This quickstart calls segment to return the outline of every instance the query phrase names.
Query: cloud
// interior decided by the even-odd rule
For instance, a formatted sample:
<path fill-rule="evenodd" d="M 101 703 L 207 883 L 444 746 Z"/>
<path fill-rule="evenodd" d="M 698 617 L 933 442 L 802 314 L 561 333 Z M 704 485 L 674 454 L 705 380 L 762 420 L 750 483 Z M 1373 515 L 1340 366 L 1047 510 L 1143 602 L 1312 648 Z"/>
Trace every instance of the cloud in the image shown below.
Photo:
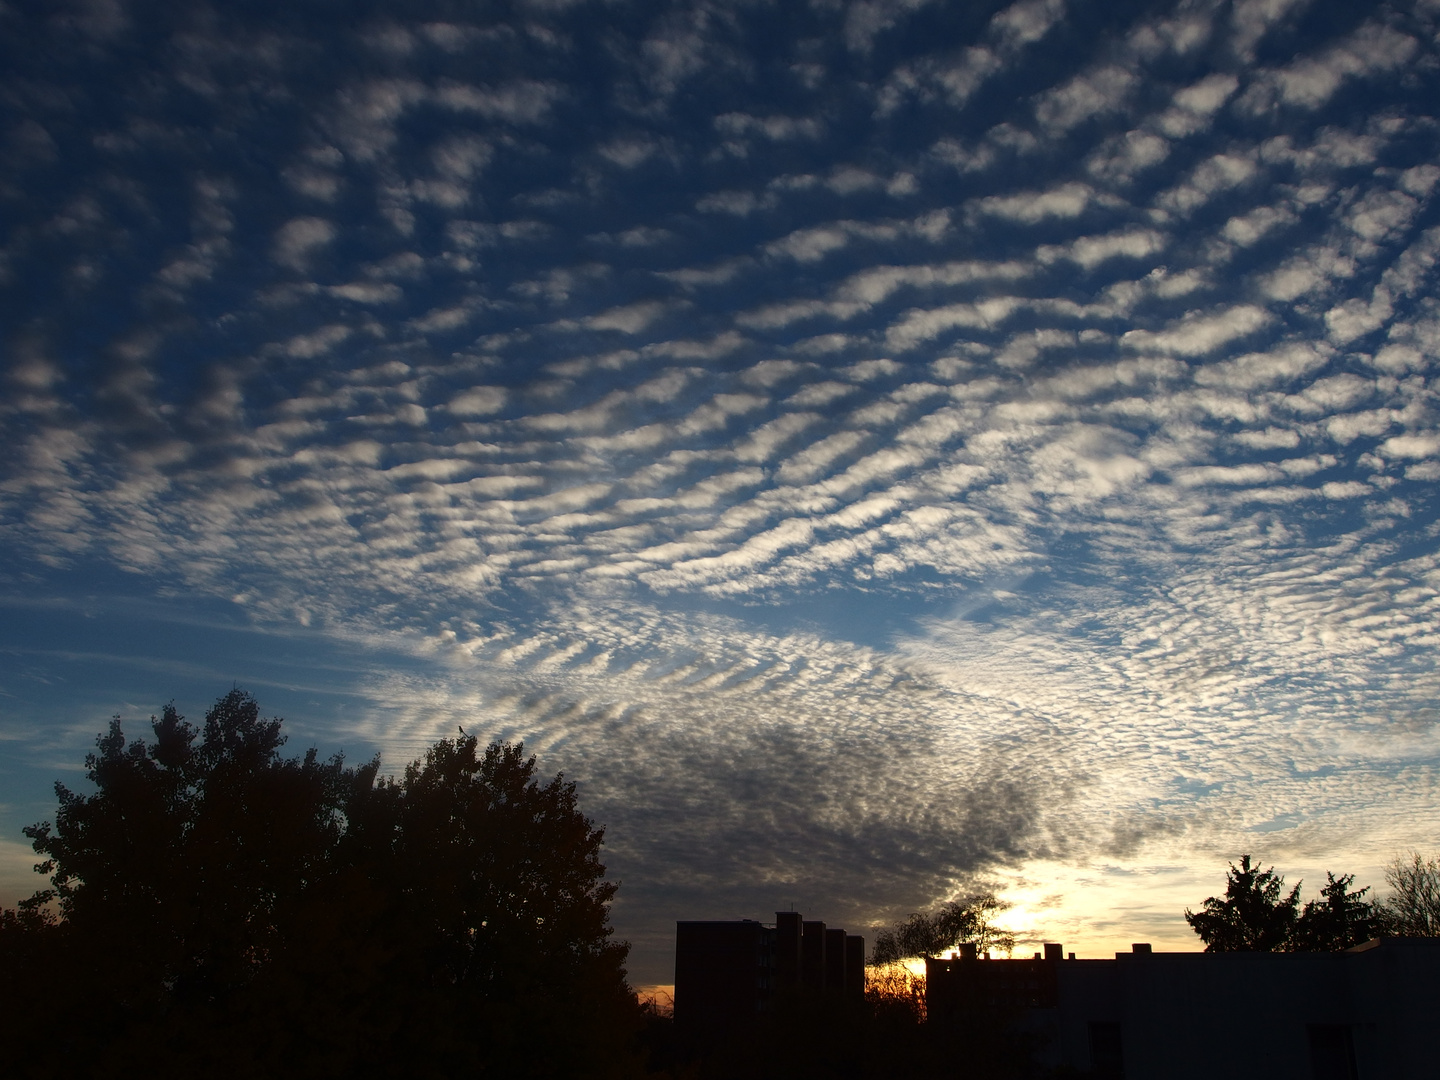
<path fill-rule="evenodd" d="M 339 324 L 330 324 L 313 332 L 299 335 L 291 338 L 281 346 L 281 350 L 285 355 L 299 359 L 310 359 L 327 353 L 335 346 L 349 338 L 352 332 L 350 327 Z"/>
<path fill-rule="evenodd" d="M 923 100 L 943 97 L 955 106 L 963 105 L 984 82 L 1004 68 L 1004 61 L 993 49 L 982 46 L 972 46 L 960 51 L 956 59 L 943 61 L 929 58 L 915 65 L 904 65 L 890 75 L 878 94 L 878 113 L 882 116 L 893 114 L 909 96 L 918 96 Z"/>
<path fill-rule="evenodd" d="M 994 15 L 986 29 L 1005 49 L 1014 50 L 1042 39 L 1063 17 L 1066 8 L 1063 0 L 1021 0 Z"/>
<path fill-rule="evenodd" d="M 555 103 L 564 93 L 563 88 L 555 83 L 533 80 L 518 80 L 497 86 L 479 86 L 443 79 L 435 88 L 434 97 L 438 103 L 458 112 L 473 112 L 489 119 L 498 119 L 518 124 L 533 124 L 545 120 Z"/>
<path fill-rule="evenodd" d="M 1164 331 L 1130 330 L 1121 336 L 1121 346 L 1131 349 L 1175 353 L 1184 356 L 1197 356 L 1207 354 L 1232 341 L 1248 336 L 1268 324 L 1272 317 L 1262 309 L 1253 305 L 1240 305 L 1212 314 L 1191 313 Z"/>
<path fill-rule="evenodd" d="M 508 395 L 503 387 L 478 386 L 470 388 L 459 393 L 452 397 L 448 405 L 449 411 L 457 415 L 466 416 L 484 416 L 494 414 L 504 407 Z"/>
<path fill-rule="evenodd" d="M 432 308 L 423 315 L 410 320 L 407 325 L 411 329 L 422 334 L 452 331 L 465 326 L 475 318 L 481 305 L 470 302 L 456 304 Z"/>
<path fill-rule="evenodd" d="M 765 246 L 766 255 L 789 257 L 799 262 L 813 262 L 847 246 L 855 239 L 882 243 L 908 236 L 915 236 L 934 243 L 942 241 L 950 231 L 950 213 L 946 210 L 938 210 L 907 222 L 885 220 L 870 222 L 843 220 L 798 230 Z"/>
<path fill-rule="evenodd" d="M 1382 288 L 1376 289 L 1368 302 L 1359 298 L 1352 298 L 1326 312 L 1325 321 L 1331 340 L 1339 344 L 1347 344 L 1383 326 L 1393 313 L 1393 308 L 1388 291 Z"/>
<path fill-rule="evenodd" d="M 472 135 L 452 136 L 431 149 L 431 158 L 439 174 L 456 180 L 467 181 L 476 177 L 490 161 L 493 153 L 491 145 L 485 140 Z"/>
<path fill-rule="evenodd" d="M 510 220 L 497 223 L 485 223 L 453 218 L 445 224 L 446 237 L 451 243 L 463 250 L 474 250 L 486 247 L 498 246 L 503 243 L 521 243 L 538 241 L 550 235 L 552 229 L 543 222 L 531 219 Z"/>
<path fill-rule="evenodd" d="M 1440 256 L 1440 228 L 1432 228 L 1419 236 L 1384 272 L 1368 299 L 1356 295 L 1325 312 L 1325 322 L 1331 339 L 1339 343 L 1348 343 L 1385 325 L 1395 313 L 1395 303 L 1417 294 Z M 1367 198 L 1360 201 L 1360 211 L 1348 223 L 1352 231 L 1388 238 L 1397 237 L 1403 224 L 1408 224 L 1414 210 L 1408 201 L 1397 204 L 1384 199 L 1374 200 Z M 1375 250 L 1368 242 L 1360 245 L 1360 255 Z M 1344 268 L 1353 270 L 1354 263 L 1346 259 Z"/>
<path fill-rule="evenodd" d="M 1391 437 L 1383 442 L 1379 450 L 1388 456 L 1402 458 L 1420 458 L 1440 456 L 1440 433 L 1428 433 L 1421 435 L 1408 435 Z"/>
<path fill-rule="evenodd" d="M 800 262 L 812 262 L 823 258 L 827 253 L 847 246 L 854 230 L 855 223 L 841 222 L 834 225 L 811 228 L 798 231 L 767 246 L 767 254 L 787 256 Z"/>
<path fill-rule="evenodd" d="M 1139 81 L 1136 73 L 1117 65 L 1108 65 L 1085 71 L 1068 82 L 1041 95 L 1035 104 L 1035 116 L 1041 125 L 1053 133 L 1060 133 L 1123 108 Z"/>
<path fill-rule="evenodd" d="M 1157 128 L 1170 138 L 1185 138 L 1196 134 L 1209 126 L 1215 114 L 1225 105 L 1238 89 L 1239 79 L 1232 73 L 1213 73 L 1176 92 L 1171 106 L 1154 121 Z"/>
<path fill-rule="evenodd" d="M 968 208 L 981 215 L 1001 218 L 1023 224 L 1033 224 L 1052 218 L 1074 218 L 1083 214 L 1097 198 L 1094 190 L 1084 183 L 1068 182 L 1047 190 L 983 197 L 968 204 Z"/>
<path fill-rule="evenodd" d="M 761 195 L 749 191 L 731 190 L 709 194 L 696 201 L 696 209 L 703 213 L 725 213 L 743 217 L 763 209 L 769 209 L 778 204 L 778 199 L 772 192 Z"/>
<path fill-rule="evenodd" d="M 326 126 L 334 144 L 345 153 L 361 162 L 372 162 L 388 154 L 396 139 L 396 123 L 407 109 L 425 98 L 427 94 L 424 84 L 414 79 L 399 78 L 357 81 L 340 89 L 336 94 Z"/>
<path fill-rule="evenodd" d="M 729 112 L 716 117 L 714 123 L 716 130 L 725 135 L 736 137 L 754 135 L 778 142 L 819 138 L 824 130 L 819 121 L 812 117 L 793 117 L 774 115 L 759 117 L 741 112 Z"/>
<path fill-rule="evenodd" d="M 634 169 L 648 161 L 661 151 L 661 145 L 655 140 L 645 137 L 627 137 L 613 140 L 602 145 L 598 149 L 599 154 L 614 165 L 627 170 Z"/>
<path fill-rule="evenodd" d="M 1428 165 L 1419 165 L 1404 170 L 1401 174 L 1399 182 L 1400 187 L 1411 194 L 1421 198 L 1428 196 L 1440 180 L 1440 166 Z"/>
<path fill-rule="evenodd" d="M 828 317 L 844 320 L 864 310 L 865 305 L 851 301 L 833 301 L 804 300 L 777 304 L 767 305 L 737 314 L 734 319 L 738 325 L 755 329 L 774 329 L 786 327 L 794 323 L 822 317 Z"/>
<path fill-rule="evenodd" d="M 689 267 L 676 270 L 661 271 L 656 275 L 663 279 L 674 282 L 687 289 L 693 289 L 723 285 L 733 280 L 753 264 L 749 258 L 739 257 L 726 260 L 720 263 L 706 267 Z"/>
<path fill-rule="evenodd" d="M 639 47 L 644 81 L 652 92 L 662 99 L 671 97 L 683 83 L 695 77 L 723 56 L 714 39 L 716 27 L 713 10 L 703 5 L 689 10 L 678 10 L 661 18 Z"/>
<path fill-rule="evenodd" d="M 1231 18 L 1234 29 L 1232 47 L 1243 58 L 1250 59 L 1256 46 L 1272 28 L 1293 14 L 1301 11 L 1308 6 L 1310 0 L 1241 0 L 1232 7 Z"/>
<path fill-rule="evenodd" d="M 1303 342 L 1294 342 L 1263 353 L 1250 353 L 1199 367 L 1194 374 L 1195 383 L 1204 386 L 1220 386 L 1244 392 L 1278 386 L 1323 368 L 1332 357 L 1331 350 Z"/>
<path fill-rule="evenodd" d="M 878 111 L 881 116 L 892 114 L 911 94 L 930 101 L 939 96 L 955 107 L 963 106 L 985 82 L 1014 63 L 1020 50 L 1045 36 L 1062 18 L 1065 7 L 1063 0 L 1022 0 L 992 16 L 983 33 L 984 44 L 970 45 L 945 58 L 926 57 L 916 63 L 902 64 L 891 73 L 877 95 Z"/>
<path fill-rule="evenodd" d="M 1090 154 L 1086 161 L 1087 171 L 1098 179 L 1106 182 L 1128 184 L 1141 172 L 1164 161 L 1170 152 L 1170 145 L 1166 140 L 1154 134 L 1132 129 L 1120 137 L 1112 138 Z"/>
<path fill-rule="evenodd" d="M 908 288 L 932 289 L 978 282 L 1000 282 L 1021 280 L 1033 274 L 1035 269 L 1020 260 L 1003 262 L 961 261 L 936 264 L 920 264 L 904 266 L 875 266 L 852 275 L 837 285 L 834 294 L 838 300 L 873 305 L 886 300 L 898 291 Z"/>
<path fill-rule="evenodd" d="M 1206 203 L 1217 193 L 1245 184 L 1257 175 L 1257 164 L 1248 154 L 1225 153 L 1213 156 L 1200 164 L 1190 173 L 1185 182 L 1170 189 L 1157 197 L 1156 205 L 1175 214 L 1188 214 Z"/>
<path fill-rule="evenodd" d="M 276 262 L 299 272 L 307 270 L 311 259 L 316 251 L 329 245 L 336 236 L 336 227 L 326 219 L 315 217 L 300 217 L 287 222 L 275 235 L 272 250 Z"/>
<path fill-rule="evenodd" d="M 784 483 L 791 484 L 812 480 L 821 475 L 837 461 L 851 454 L 866 442 L 866 434 L 856 431 L 845 431 L 832 434 L 811 444 L 784 462 L 777 473 L 777 477 Z"/>
<path fill-rule="evenodd" d="M 1228 241 L 1243 247 L 1252 246 L 1274 229 L 1294 224 L 1298 217 L 1288 206 L 1276 206 L 1260 206 L 1244 214 L 1229 218 L 1220 234 Z"/>
<path fill-rule="evenodd" d="M 844 39 L 851 50 L 865 53 L 871 49 L 877 36 L 903 20 L 907 15 L 928 5 L 932 0 L 851 0 L 846 10 L 844 24 Z"/>
<path fill-rule="evenodd" d="M 585 319 L 583 324 L 588 328 L 594 330 L 612 330 L 631 335 L 641 332 L 662 316 L 669 305 L 659 301 L 645 301 L 613 308 Z"/>
<path fill-rule="evenodd" d="M 1042 263 L 1050 263 L 1062 258 L 1070 260 L 1088 270 L 1117 257 L 1144 259 L 1163 250 L 1167 238 L 1156 230 L 1142 229 L 1131 229 L 1116 233 L 1081 237 L 1065 245 L 1047 245 L 1037 250 L 1037 256 Z"/>
<path fill-rule="evenodd" d="M 1325 290 L 1334 280 L 1353 277 L 1357 269 L 1355 261 L 1329 245 L 1316 245 L 1291 257 L 1276 269 L 1264 275 L 1259 282 L 1260 291 L 1272 300 L 1291 301 L 1312 292 Z"/>
<path fill-rule="evenodd" d="M 991 328 L 999 325 L 1022 306 L 1023 301 L 1014 297 L 994 297 L 977 303 L 961 303 L 933 309 L 914 309 L 906 313 L 886 331 L 886 342 L 892 349 L 903 350 L 913 348 L 950 330 L 958 328 Z"/>
<path fill-rule="evenodd" d="M 1378 190 L 1372 190 L 1355 203 L 1346 214 L 1345 225 L 1355 235 L 1370 243 L 1381 243 L 1398 238 L 1408 229 L 1419 208 L 1418 201 L 1401 192 Z"/>
<path fill-rule="evenodd" d="M 1415 54 L 1419 44 L 1415 39 L 1391 27 L 1368 21 L 1345 40 L 1317 54 L 1300 58 L 1290 65 L 1263 73 L 1242 97 L 1242 103 L 1251 113 L 1282 105 L 1314 110 L 1327 103 L 1347 79 L 1369 77 L 1387 73 L 1405 65 Z"/>
<path fill-rule="evenodd" d="M 812 412 L 792 412 L 760 425 L 735 445 L 734 451 L 738 460 L 750 462 L 763 462 L 773 460 L 784 446 L 792 442 L 810 428 L 821 421 L 820 415 Z"/>
<path fill-rule="evenodd" d="M 356 303 L 369 305 L 391 303 L 398 301 L 403 297 L 403 292 L 398 285 L 387 282 L 369 282 L 359 281 L 330 287 L 326 290 L 333 296 Z"/>

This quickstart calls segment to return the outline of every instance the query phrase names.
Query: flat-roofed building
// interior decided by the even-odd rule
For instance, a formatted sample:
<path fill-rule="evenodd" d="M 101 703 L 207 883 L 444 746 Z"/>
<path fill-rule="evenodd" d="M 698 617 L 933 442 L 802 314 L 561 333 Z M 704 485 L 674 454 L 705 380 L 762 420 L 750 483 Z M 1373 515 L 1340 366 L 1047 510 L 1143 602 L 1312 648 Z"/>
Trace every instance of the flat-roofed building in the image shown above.
<path fill-rule="evenodd" d="M 1111 959 L 1065 960 L 1060 944 L 1051 944 L 1033 959 L 987 960 L 973 956 L 927 961 L 927 1006 L 931 1023 L 948 1024 L 989 1017 L 1033 1038 L 1041 1065 L 1130 1080 L 1208 1080 L 1225 1075 L 1253 1076 L 1273 1080 L 1401 1080 L 1440 1077 L 1440 1046 L 1435 1037 L 1440 1015 L 1440 939 L 1379 939 L 1340 953 L 1157 953 L 1142 944 Z"/>

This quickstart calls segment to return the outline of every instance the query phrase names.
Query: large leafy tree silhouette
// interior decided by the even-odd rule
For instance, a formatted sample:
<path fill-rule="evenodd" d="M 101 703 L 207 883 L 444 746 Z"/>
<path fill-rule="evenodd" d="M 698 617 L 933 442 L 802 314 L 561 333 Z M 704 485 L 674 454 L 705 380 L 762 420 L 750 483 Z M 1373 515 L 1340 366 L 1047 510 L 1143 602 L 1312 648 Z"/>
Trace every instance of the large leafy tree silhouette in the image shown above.
<path fill-rule="evenodd" d="M 127 741 L 117 718 L 86 760 L 91 795 L 57 785 L 57 818 L 27 829 L 52 885 L 0 920 L 0 964 L 6 965 L 5 1024 L 20 1074 L 40 1073 L 253 1076 L 446 1075 L 463 1072 L 510 1076 L 624 1075 L 634 1064 L 626 1041 L 638 1017 L 623 967 L 628 946 L 612 940 L 607 908 L 617 886 L 605 880 L 600 855 L 603 833 L 578 808 L 575 786 L 559 776 L 543 782 L 519 745 L 480 746 L 472 735 L 440 741 L 396 778 L 381 776 L 378 758 L 356 769 L 309 749 L 301 758 L 282 757 L 281 720 L 261 718 L 254 698 L 237 688 L 216 702 L 199 732 L 168 705 L 152 723 L 154 739 Z"/>

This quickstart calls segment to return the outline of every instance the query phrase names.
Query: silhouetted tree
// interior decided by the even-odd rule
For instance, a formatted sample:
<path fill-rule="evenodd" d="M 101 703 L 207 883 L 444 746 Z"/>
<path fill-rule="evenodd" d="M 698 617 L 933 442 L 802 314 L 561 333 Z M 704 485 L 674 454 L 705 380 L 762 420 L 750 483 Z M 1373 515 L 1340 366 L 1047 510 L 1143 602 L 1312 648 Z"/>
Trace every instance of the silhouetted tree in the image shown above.
<path fill-rule="evenodd" d="M 285 908 L 323 873 L 343 829 L 343 774 L 339 758 L 321 765 L 313 748 L 301 761 L 280 758 L 280 720 L 261 720 L 253 697 L 234 689 L 207 713 L 202 737 L 168 705 L 154 722 L 155 742 L 126 741 L 117 717 L 86 759 L 87 775 L 97 791 L 84 797 L 57 783 L 57 821 L 25 828 L 53 885 L 34 899 L 56 899 L 68 934 L 96 946 L 83 975 L 88 983 L 124 1009 L 155 1006 L 157 991 L 182 999 L 212 999 L 244 986 L 280 944 Z"/>
<path fill-rule="evenodd" d="M 1290 943 L 1298 917 L 1297 910 L 1300 885 L 1296 885 L 1288 894 L 1282 896 L 1283 879 L 1275 874 L 1273 868 L 1263 871 L 1251 864 L 1250 855 L 1241 855 L 1240 867 L 1230 864 L 1224 898 L 1211 897 L 1204 900 L 1202 912 L 1193 913 L 1187 908 L 1184 913 L 1185 919 L 1205 944 L 1205 952 L 1248 951 L 1271 951 L 1285 949 Z"/>
<path fill-rule="evenodd" d="M 538 1058 L 546 1074 L 584 1076 L 601 1064 L 593 1052 L 604 1046 L 616 1070 L 626 1063 L 619 1037 L 640 1020 L 638 1005 L 625 982 L 624 961 L 629 946 L 611 940 L 607 907 L 618 886 L 605 880 L 599 853 L 603 835 L 577 808 L 575 787 L 558 776 L 543 785 L 535 777 L 535 759 L 516 746 L 492 745 L 480 753 L 474 736 L 463 736 L 436 744 L 398 780 L 373 782 L 373 764 L 357 774 L 351 814 L 355 827 L 340 845 L 348 863 L 382 884 L 390 906 L 376 922 L 376 932 L 396 950 L 394 985 L 429 1002 L 421 1008 L 395 1002 L 412 1020 L 411 1030 L 397 1034 L 407 1053 L 446 1048 L 442 1058 L 454 1068 L 504 1067 L 506 1075 L 527 1075 Z M 427 1032 L 419 1041 L 415 1024 Z"/>
<path fill-rule="evenodd" d="M 60 927 L 55 915 L 40 903 L 23 902 L 17 910 L 0 910 L 0 1043 L 5 1063 L 4 1072 L 21 1075 L 47 1068 L 46 1076 L 58 1075 L 49 1065 L 56 1055 L 55 1033 L 51 1018 L 67 984 L 67 974 L 60 956 Z"/>
<path fill-rule="evenodd" d="M 1440 859 L 1426 859 L 1416 850 L 1406 856 L 1395 858 L 1386 868 L 1385 877 L 1392 894 L 1381 904 L 1381 924 L 1385 933 L 1396 936 L 1440 937 Z"/>
<path fill-rule="evenodd" d="M 1377 906 L 1362 897 L 1370 890 L 1368 886 L 1352 892 L 1353 874 L 1338 877 L 1327 871 L 1327 884 L 1322 889 L 1319 899 L 1306 902 L 1299 915 L 1288 947 L 1296 951 L 1340 951 L 1372 939 L 1379 931 L 1380 919 Z"/>
<path fill-rule="evenodd" d="M 994 919 L 1012 906 L 991 893 L 981 893 L 948 902 L 932 913 L 915 913 L 892 927 L 877 932 L 872 952 L 872 964 L 881 965 L 907 959 L 935 957 L 963 943 L 974 943 L 981 954 L 993 948 L 1010 953 L 1015 945 L 1014 935 L 996 926 Z"/>
<path fill-rule="evenodd" d="M 385 1076 L 472 1073 L 523 1077 L 628 1075 L 635 1065 L 627 1041 L 640 1019 L 622 967 L 629 946 L 611 940 L 607 906 L 615 891 L 598 856 L 604 834 L 578 810 L 575 787 L 558 776 L 543 783 L 520 746 L 493 745 L 481 751 L 473 735 L 440 741 L 398 779 L 380 777 L 378 758 L 357 770 L 310 750 L 300 759 L 281 758 L 281 721 L 261 719 L 254 698 L 236 689 L 215 703 L 199 733 L 168 705 L 153 723 L 154 742 L 126 741 L 117 718 L 85 761 L 95 793 L 82 796 L 57 783 L 57 820 L 27 828 L 53 885 L 0 919 L 0 982 L 34 980 L 55 995 L 41 1007 L 21 1001 L 4 1021 L 8 1041 L 27 1028 L 44 1055 L 8 1062 L 21 1075 Z M 53 900 L 59 920 L 44 915 Z"/>

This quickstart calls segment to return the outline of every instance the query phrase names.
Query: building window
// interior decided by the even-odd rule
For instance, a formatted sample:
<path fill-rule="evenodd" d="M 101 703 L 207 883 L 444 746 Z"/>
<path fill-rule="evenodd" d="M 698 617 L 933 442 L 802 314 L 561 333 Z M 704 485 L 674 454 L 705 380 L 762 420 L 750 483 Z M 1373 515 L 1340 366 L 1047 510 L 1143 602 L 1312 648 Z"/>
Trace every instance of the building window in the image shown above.
<path fill-rule="evenodd" d="M 1311 1065 L 1312 1080 L 1358 1080 L 1352 1026 L 1343 1024 L 1311 1024 L 1307 1026 Z"/>
<path fill-rule="evenodd" d="M 1092 1072 L 1097 1076 L 1112 1078 L 1123 1078 L 1123 1061 L 1121 1027 L 1119 1022 L 1090 1022 L 1089 1027 L 1090 1055 Z"/>

